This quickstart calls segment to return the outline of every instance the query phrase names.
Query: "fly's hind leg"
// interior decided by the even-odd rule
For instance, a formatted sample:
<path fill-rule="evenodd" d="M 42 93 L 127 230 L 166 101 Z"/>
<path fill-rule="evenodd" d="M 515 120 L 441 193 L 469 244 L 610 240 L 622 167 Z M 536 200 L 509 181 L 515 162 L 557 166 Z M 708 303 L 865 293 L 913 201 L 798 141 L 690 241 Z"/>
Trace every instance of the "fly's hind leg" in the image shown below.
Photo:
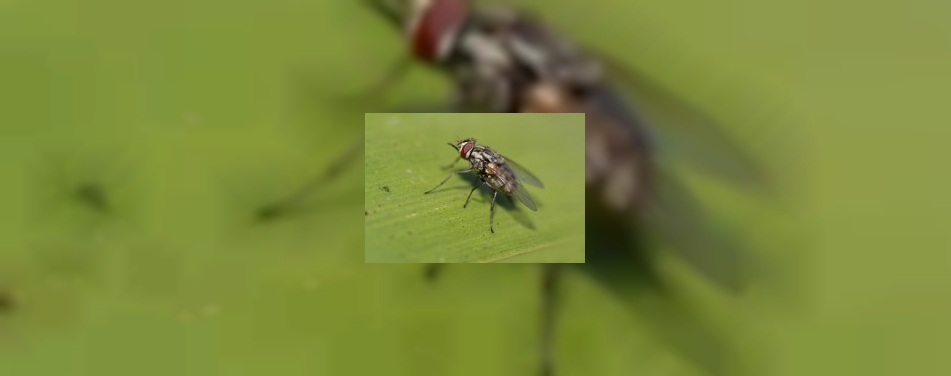
<path fill-rule="evenodd" d="M 444 184 L 453 176 L 453 175 L 458 174 L 466 173 L 472 170 L 469 169 L 464 169 L 466 170 L 461 170 L 455 171 L 449 174 L 443 181 L 433 188 L 423 193 L 426 194 L 430 193 Z"/>
<path fill-rule="evenodd" d="M 484 182 L 486 181 L 481 181 L 481 183 L 473 188 L 468 195 L 464 205 L 463 208 L 466 208 L 469 201 L 470 201 L 472 193 L 486 183 Z"/>
<path fill-rule="evenodd" d="M 458 161 L 462 158 L 454 157 L 453 160 L 453 162 L 449 164 L 446 168 L 446 169 L 450 169 L 458 163 Z"/>
<path fill-rule="evenodd" d="M 493 197 L 490 207 L 490 217 L 489 221 L 490 227 L 490 233 L 494 233 L 493 223 L 494 219 L 494 209 L 498 192 L 499 191 L 495 191 Z"/>

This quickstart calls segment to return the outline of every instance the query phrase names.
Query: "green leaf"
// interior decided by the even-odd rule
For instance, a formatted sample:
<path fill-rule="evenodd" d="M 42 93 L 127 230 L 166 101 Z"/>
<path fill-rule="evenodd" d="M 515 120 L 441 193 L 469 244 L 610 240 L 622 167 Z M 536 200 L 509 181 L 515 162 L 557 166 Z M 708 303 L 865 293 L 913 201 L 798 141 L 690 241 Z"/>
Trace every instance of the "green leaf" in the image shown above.
<path fill-rule="evenodd" d="M 551 262 L 574 263 L 584 262 L 584 114 L 442 114 L 367 114 L 365 120 L 365 242 L 367 262 Z M 456 174 L 431 194 L 424 194 L 454 172 L 469 167 L 448 144 L 467 137 L 476 137 L 477 144 L 489 146 L 530 171 L 542 181 L 544 188 L 526 186 L 539 208 L 534 211 L 501 195 L 497 199 L 493 234 L 489 228 L 489 213 L 493 192 L 487 185 L 477 189 L 467 207 L 463 208 L 467 194 L 480 183 L 474 173 Z"/>

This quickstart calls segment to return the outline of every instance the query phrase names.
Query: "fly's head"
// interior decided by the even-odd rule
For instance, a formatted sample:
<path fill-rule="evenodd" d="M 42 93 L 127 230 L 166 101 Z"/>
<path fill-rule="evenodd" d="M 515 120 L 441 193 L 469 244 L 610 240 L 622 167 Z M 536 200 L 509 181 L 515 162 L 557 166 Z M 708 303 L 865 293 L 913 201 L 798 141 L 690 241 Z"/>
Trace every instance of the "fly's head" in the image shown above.
<path fill-rule="evenodd" d="M 465 139 L 459 140 L 454 143 L 447 143 L 451 146 L 458 151 L 460 158 L 469 160 L 473 155 L 473 151 L 475 148 L 476 143 L 476 139 L 472 138 L 467 138 Z"/>
<path fill-rule="evenodd" d="M 411 48 L 413 55 L 417 58 L 430 63 L 438 64 L 446 60 L 455 44 L 460 27 L 469 15 L 470 5 L 469 0 L 365 0 L 371 7 L 391 22 L 394 26 L 403 29 Z"/>

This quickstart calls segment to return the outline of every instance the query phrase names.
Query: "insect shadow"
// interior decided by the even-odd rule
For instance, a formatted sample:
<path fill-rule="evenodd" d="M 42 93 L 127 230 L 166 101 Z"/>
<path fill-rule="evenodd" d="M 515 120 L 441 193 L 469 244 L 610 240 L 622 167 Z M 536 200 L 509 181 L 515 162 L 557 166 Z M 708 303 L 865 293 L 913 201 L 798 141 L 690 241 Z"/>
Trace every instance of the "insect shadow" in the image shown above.
<path fill-rule="evenodd" d="M 520 224 L 531 230 L 537 230 L 537 228 L 532 220 L 528 216 L 525 211 L 521 210 L 511 197 L 507 195 L 500 194 L 496 202 L 497 209 L 500 205 L 507 212 L 511 214 L 514 219 Z M 467 183 L 469 187 L 463 187 L 447 188 L 454 190 L 472 189 L 474 187 L 481 185 L 477 190 L 482 202 L 487 205 L 491 202 L 494 191 L 487 185 L 482 183 L 479 177 L 473 173 L 466 173 L 464 174 L 459 174 Z M 472 208 L 471 200 L 467 209 Z M 452 167 L 443 167 L 448 171 Z M 432 193 L 440 192 L 440 188 Z"/>
<path fill-rule="evenodd" d="M 16 305 L 15 300 L 12 295 L 12 294 L 4 290 L 0 290 L 0 315 L 4 314 L 8 314 L 12 313 L 15 309 Z"/>
<path fill-rule="evenodd" d="M 30 216 L 34 223 L 56 223 L 71 226 L 78 224 L 84 226 L 81 232 L 85 232 L 106 222 L 120 219 L 127 220 L 135 209 L 129 206 L 136 187 L 132 183 L 136 168 L 136 161 L 131 160 L 120 150 L 98 150 L 94 151 L 78 148 L 61 148 L 51 147 L 40 149 L 35 158 L 28 162 L 31 184 L 31 205 L 35 208 Z"/>
<path fill-rule="evenodd" d="M 648 206 L 645 216 L 646 221 L 633 227 L 613 218 L 595 205 L 596 197 L 588 197 L 586 208 L 586 263 L 570 265 L 591 277 L 620 300 L 637 316 L 650 323 L 649 327 L 654 337 L 685 359 L 714 375 L 729 374 L 737 375 L 750 374 L 748 366 L 736 348 L 710 325 L 704 317 L 691 308 L 691 300 L 677 287 L 667 283 L 659 258 L 661 254 L 671 252 L 682 259 L 709 282 L 717 286 L 726 294 L 740 294 L 757 276 L 751 271 L 761 264 L 753 260 L 742 240 L 733 237 L 719 238 L 708 226 L 710 219 L 693 196 L 669 179 L 664 179 L 663 194 Z"/>
<path fill-rule="evenodd" d="M 348 148 L 331 159 L 329 163 L 307 180 L 295 187 L 290 187 L 279 196 L 263 204 L 256 206 L 251 214 L 251 219 L 257 223 L 269 223 L 296 216 L 311 214 L 336 205 L 352 206 L 349 202 L 341 202 L 332 198 L 313 203 L 312 199 L 349 171 L 360 167 L 364 149 L 362 133 Z M 291 102 L 289 123 L 301 124 L 300 137 L 319 139 L 326 135 L 314 132 L 325 130 L 326 116 L 332 116 L 340 121 L 340 126 L 362 129 L 364 111 L 342 106 L 335 95 L 326 91 L 327 85 L 307 67 L 294 67 L 285 72 L 287 89 Z M 314 145 L 318 148 L 325 145 Z"/>

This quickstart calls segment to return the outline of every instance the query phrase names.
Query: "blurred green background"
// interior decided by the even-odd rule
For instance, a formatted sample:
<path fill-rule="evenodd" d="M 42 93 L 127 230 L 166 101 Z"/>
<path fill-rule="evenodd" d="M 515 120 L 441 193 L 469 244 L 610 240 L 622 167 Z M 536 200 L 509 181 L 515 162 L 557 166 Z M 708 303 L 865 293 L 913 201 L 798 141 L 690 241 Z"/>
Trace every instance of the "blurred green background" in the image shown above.
<path fill-rule="evenodd" d="M 585 114 L 365 114 L 365 242 L 366 262 L 584 262 L 585 136 Z M 538 211 L 533 211 L 500 195 L 497 200 L 493 234 L 488 229 L 489 210 L 493 191 L 486 186 L 474 192 L 467 208 L 463 208 L 467 194 L 480 181 L 474 173 L 456 175 L 430 194 L 422 194 L 437 185 L 451 172 L 468 168 L 470 164 L 446 144 L 470 137 L 475 138 L 478 145 L 485 145 L 518 163 L 540 179 L 545 188 L 525 186 L 537 205 Z M 453 169 L 447 168 L 454 159 Z"/>
<path fill-rule="evenodd" d="M 451 266 L 439 284 L 424 285 L 418 266 L 363 265 L 360 211 L 362 171 L 357 167 L 308 201 L 314 210 L 268 224 L 251 221 L 253 210 L 296 189 L 360 137 L 364 109 L 333 104 L 327 99 L 365 89 L 404 51 L 392 29 L 351 1 L 165 1 L 161 2 L 2 0 L 0 4 L 0 177 L 0 287 L 11 301 L 0 313 L 0 369 L 3 374 L 169 375 L 246 374 L 524 375 L 534 371 L 537 354 L 537 268 L 523 265 Z M 782 375 L 857 374 L 947 374 L 950 304 L 947 297 L 949 249 L 946 153 L 951 28 L 946 21 L 951 5 L 924 1 L 894 3 L 702 1 L 524 1 L 569 34 L 637 66 L 734 126 L 738 135 L 769 122 L 794 134 L 755 134 L 743 138 L 770 151 L 776 138 L 795 141 L 787 160 L 775 159 L 787 182 L 791 221 L 708 182 L 696 182 L 708 204 L 727 220 L 749 229 L 749 237 L 790 267 L 791 289 L 757 289 L 742 297 L 729 297 L 707 286 L 672 260 L 667 277 L 679 285 L 690 312 L 735 346 L 754 373 Z M 556 360 L 561 375 L 700 375 L 705 367 L 688 361 L 653 330 L 651 308 L 656 301 L 607 294 L 585 274 L 569 273 L 557 325 Z M 387 97 L 386 104 L 430 100 L 447 91 L 437 76 L 420 69 Z M 74 198 L 83 187 L 96 187 L 110 203 L 103 212 Z"/>

